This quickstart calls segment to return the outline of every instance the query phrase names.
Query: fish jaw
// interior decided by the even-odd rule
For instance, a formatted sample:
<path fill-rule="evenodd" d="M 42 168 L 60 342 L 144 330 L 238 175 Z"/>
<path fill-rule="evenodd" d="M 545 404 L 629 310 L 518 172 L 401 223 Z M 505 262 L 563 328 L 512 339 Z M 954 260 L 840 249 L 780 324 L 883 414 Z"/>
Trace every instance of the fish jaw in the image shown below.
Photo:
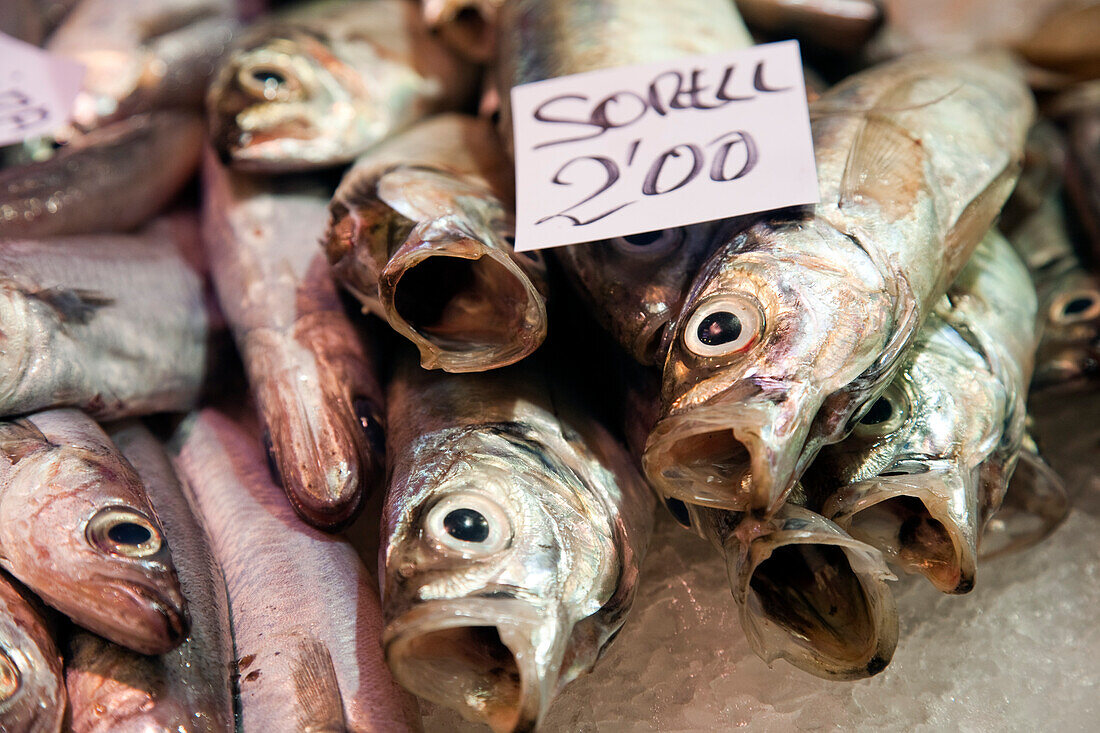
<path fill-rule="evenodd" d="M 497 733 L 535 729 L 561 684 L 560 676 L 567 640 L 560 614 L 553 608 L 516 599 L 475 598 L 436 600 L 418 604 L 388 624 L 382 636 L 386 659 L 398 682 L 426 700 L 458 710 L 466 719 L 488 725 Z"/>
<path fill-rule="evenodd" d="M 887 667 L 898 640 L 898 619 L 894 599 L 885 581 L 894 579 L 877 550 L 849 536 L 835 524 L 807 509 L 785 504 L 771 519 L 759 520 L 747 515 L 734 525 L 708 533 L 725 557 L 732 593 L 739 607 L 740 622 L 755 653 L 769 664 L 779 657 L 810 674 L 829 679 L 857 679 L 872 676 Z M 712 528 L 714 514 L 729 514 L 710 511 Z"/>
<path fill-rule="evenodd" d="M 502 367 L 525 358 L 541 345 L 548 331 L 545 298 L 526 271 L 503 248 L 491 246 L 475 235 L 465 235 L 461 224 L 441 222 L 415 228 L 403 246 L 391 257 L 379 276 L 380 299 L 390 324 L 419 348 L 422 367 L 460 373 Z"/>
<path fill-rule="evenodd" d="M 772 510 L 780 504 L 796 480 L 799 456 L 820 403 L 814 392 L 803 389 L 762 391 L 748 382 L 742 382 L 706 402 L 669 415 L 659 420 L 650 434 L 643 457 L 643 466 L 650 482 L 664 498 L 736 511 L 755 509 Z"/>
<path fill-rule="evenodd" d="M 976 575 L 980 485 L 978 472 L 965 470 L 948 462 L 938 466 L 920 462 L 901 461 L 871 480 L 858 482 L 842 488 L 825 501 L 822 513 L 857 539 L 878 549 L 892 563 L 907 572 L 923 574 L 937 589 L 945 593 L 958 594 L 969 592 L 973 587 Z"/>

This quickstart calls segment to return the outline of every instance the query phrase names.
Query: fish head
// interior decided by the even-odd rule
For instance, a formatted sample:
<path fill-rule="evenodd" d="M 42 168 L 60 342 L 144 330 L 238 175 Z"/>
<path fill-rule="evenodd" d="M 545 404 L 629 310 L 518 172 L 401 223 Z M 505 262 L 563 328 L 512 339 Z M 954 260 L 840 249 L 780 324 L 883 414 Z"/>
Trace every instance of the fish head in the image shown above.
<path fill-rule="evenodd" d="M 61 660 L 53 641 L 50 626 L 44 621 L 37 603 L 28 600 L 6 577 L 0 577 L 0 718 L 10 730 L 34 730 L 41 727 L 56 729 L 62 716 L 64 683 L 61 667 Z"/>
<path fill-rule="evenodd" d="M 1072 389 L 1100 379 L 1100 280 L 1078 269 L 1066 273 L 1054 286 L 1052 295 L 1046 298 L 1046 308 L 1039 313 L 1043 324 L 1042 338 L 1037 352 L 1032 386 L 1036 391 L 1061 385 Z"/>
<path fill-rule="evenodd" d="M 536 725 L 556 691 L 592 665 L 602 647 L 618 627 L 624 608 L 615 608 L 622 562 L 615 522 L 606 506 L 573 470 L 553 457 L 556 453 L 512 422 L 452 430 L 441 442 L 436 435 L 419 449 L 425 453 L 415 476 L 407 476 L 409 492 L 391 490 L 384 567 L 383 605 L 387 623 L 384 637 L 387 659 L 398 681 L 418 695 L 460 710 L 466 718 L 489 724 L 496 731 L 525 730 Z"/>
<path fill-rule="evenodd" d="M 877 362 L 888 341 L 894 307 L 882 277 L 843 234 L 812 219 L 775 226 L 756 225 L 734 237 L 729 245 L 712 256 L 697 278 L 674 327 L 663 375 L 662 416 L 649 437 L 644 459 L 647 475 L 662 496 L 733 510 L 774 507 L 796 480 L 801 453 L 825 399 L 846 387 Z M 847 420 L 847 414 L 828 415 L 833 423 Z"/>
<path fill-rule="evenodd" d="M 269 171 L 317 168 L 345 162 L 393 129 L 387 104 L 367 105 L 362 101 L 373 96 L 362 76 L 337 55 L 323 37 L 300 28 L 276 27 L 245 40 L 224 62 L 208 92 L 211 133 L 217 151 L 239 169 Z"/>
<path fill-rule="evenodd" d="M 99 635 L 143 654 L 162 654 L 176 647 L 188 634 L 190 620 L 163 529 L 145 496 L 145 489 L 131 466 L 118 456 L 86 448 L 48 445 L 16 455 L 13 479 L 0 511 L 4 565 L 45 601 Z M 51 528 L 51 536 L 43 536 L 40 528 Z"/>

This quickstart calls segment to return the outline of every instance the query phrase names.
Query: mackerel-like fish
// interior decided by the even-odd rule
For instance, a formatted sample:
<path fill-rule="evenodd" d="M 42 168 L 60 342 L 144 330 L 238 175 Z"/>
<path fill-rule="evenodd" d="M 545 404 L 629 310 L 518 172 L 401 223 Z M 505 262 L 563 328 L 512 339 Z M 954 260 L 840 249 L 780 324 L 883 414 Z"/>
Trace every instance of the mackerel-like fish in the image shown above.
<path fill-rule="evenodd" d="M 113 120 L 162 107 L 200 107 L 207 83 L 219 60 L 227 50 L 236 27 L 234 0 L 82 0 L 49 38 L 46 47 L 52 53 L 78 61 L 86 66 L 83 88 L 73 105 L 72 124 L 78 130 L 91 130 Z"/>
<path fill-rule="evenodd" d="M 423 371 L 407 358 L 389 387 L 391 481 L 384 506 L 382 558 L 386 658 L 397 680 L 421 697 L 456 709 L 467 719 L 486 723 L 496 731 L 533 730 L 561 688 L 590 668 L 624 622 L 631 605 L 652 522 L 652 497 L 626 452 L 606 431 L 585 415 L 533 365 L 486 374 L 454 375 Z"/>
<path fill-rule="evenodd" d="M 260 445 L 254 435 L 219 412 L 206 409 L 180 428 L 178 464 L 210 533 L 212 548 L 225 573 L 237 662 L 241 724 L 244 730 L 271 733 L 310 731 L 348 731 L 358 733 L 386 733 L 418 729 L 419 721 L 415 702 L 395 684 L 385 664 L 380 642 L 382 627 L 376 584 L 351 546 L 342 538 L 328 535 L 301 523 L 278 487 L 271 483 Z"/>
<path fill-rule="evenodd" d="M 784 38 L 794 37 L 811 47 L 851 56 L 856 55 L 882 25 L 885 16 L 882 0 L 761 0 L 735 0 L 746 23 L 756 31 L 768 36 Z"/>
<path fill-rule="evenodd" d="M 511 167 L 489 122 L 452 113 L 428 120 L 381 144 L 360 158 L 344 177 L 330 205 L 330 225 L 322 242 L 335 275 L 363 304 L 419 348 L 422 366 L 454 372 L 481 371 L 513 363 L 532 353 L 542 342 L 547 332 L 545 265 L 539 253 L 514 253 Z"/>
<path fill-rule="evenodd" d="M 142 654 L 162 654 L 176 647 L 188 633 L 189 619 L 165 535 L 138 475 L 95 422 L 77 410 L 65 409 L 37 413 L 21 419 L 0 423 L 0 565 L 51 605 L 85 628 Z"/>
<path fill-rule="evenodd" d="M 477 81 L 474 66 L 458 58 L 428 31 L 417 3 L 410 0 L 334 0 L 308 3 L 260 23 L 245 32 L 221 68 L 207 95 L 213 140 L 217 150 L 237 167 L 273 172 L 330 166 L 350 161 L 366 149 L 413 122 L 433 112 L 460 108 L 471 100 Z"/>
<path fill-rule="evenodd" d="M 664 373 L 662 417 L 650 436 L 643 460 L 648 478 L 663 496 L 736 510 L 750 508 L 774 511 L 822 445 L 839 441 L 894 377 L 902 356 L 926 316 L 971 255 L 1014 185 L 1034 107 L 1030 93 L 1008 56 L 993 55 L 908 57 L 855 75 L 820 98 L 812 113 L 821 204 L 772 215 L 739 233 L 714 252 L 697 275 L 675 326 Z"/>
<path fill-rule="evenodd" d="M 62 659 L 53 638 L 53 630 L 43 616 L 44 609 L 4 573 L 0 573 L 0 730 L 24 733 L 57 733 L 61 730 L 66 709 L 66 693 L 63 677 Z"/>
<path fill-rule="evenodd" d="M 308 179 L 255 179 L 227 170 L 208 154 L 204 178 L 204 231 L 220 303 L 232 328 L 262 420 L 272 466 L 295 508 L 308 521 L 320 527 L 334 527 L 350 520 L 377 479 L 384 463 L 382 395 L 370 354 L 346 315 L 317 240 L 324 230 L 331 188 Z"/>
<path fill-rule="evenodd" d="M 496 79 L 502 105 L 500 127 L 503 137 L 511 140 L 510 89 L 519 84 L 615 66 L 641 63 L 748 47 L 753 43 L 731 0 L 691 0 L 687 3 L 566 0 L 521 0 L 505 4 L 500 11 L 497 40 L 500 50 Z M 558 248 L 553 253 L 579 293 L 590 305 L 596 317 L 635 358 L 644 363 L 659 363 L 665 327 L 678 311 L 693 275 L 718 242 L 714 224 L 702 224 Z"/>
<path fill-rule="evenodd" d="M 803 479 L 810 493 L 819 497 L 823 512 L 855 537 L 881 550 L 890 561 L 910 573 L 922 573 L 942 592 L 965 593 L 973 588 L 977 569 L 978 543 L 983 526 L 1001 504 L 1024 438 L 1027 392 L 1038 335 L 1036 328 L 1037 299 L 1026 268 L 1009 243 L 992 229 L 914 340 L 895 379 L 859 421 L 849 439 L 825 449 Z"/>
<path fill-rule="evenodd" d="M 162 218 L 136 235 L 90 235 L 4 242 L 0 250 L 0 322 L 4 336 L 0 349 L 0 415 L 20 414 L 56 406 L 80 407 L 98 420 L 189 408 L 197 399 L 206 373 L 209 350 L 210 322 L 201 278 L 181 249 L 197 236 L 193 217 L 184 215 Z"/>
<path fill-rule="evenodd" d="M 143 656 L 88 633 L 78 631 L 71 637 L 65 677 L 70 703 L 70 720 L 73 733 L 112 733 L 116 731 L 185 731 L 189 733 L 222 733 L 234 730 L 233 693 L 230 677 L 233 659 L 224 577 L 211 552 L 205 530 L 194 516 L 171 464 L 159 442 L 138 421 L 109 425 L 109 436 L 140 476 L 172 547 L 172 555 L 191 618 L 190 634 L 176 649 L 158 656 Z"/>
<path fill-rule="evenodd" d="M 193 174 L 200 159 L 204 128 L 199 114 L 176 111 L 160 111 L 131 117 L 78 137 L 47 160 L 0 170 L 0 239 L 29 238 L 130 230 L 145 223 L 174 198 Z"/>

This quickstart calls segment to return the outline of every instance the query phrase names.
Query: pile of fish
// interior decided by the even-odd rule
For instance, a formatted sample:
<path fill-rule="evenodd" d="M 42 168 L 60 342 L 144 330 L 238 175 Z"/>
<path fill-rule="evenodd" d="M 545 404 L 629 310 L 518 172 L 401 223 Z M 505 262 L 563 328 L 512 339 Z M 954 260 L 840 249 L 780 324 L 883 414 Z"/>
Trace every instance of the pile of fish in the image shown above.
<path fill-rule="evenodd" d="M 222 0 L 19 0 L 0 11 L 0 29 L 88 67 L 70 122 L 55 135 L 0 149 L 0 731 L 394 731 L 420 728 L 416 695 L 501 731 L 536 729 L 559 690 L 591 668 L 628 618 L 658 503 L 723 556 L 743 627 L 755 652 L 821 677 L 850 681 L 884 671 L 900 638 L 890 582 L 898 570 L 922 575 L 944 594 L 971 591 L 983 559 L 1038 543 L 1064 519 L 1071 497 L 1040 455 L 1027 400 L 1069 403 L 1100 385 L 1100 246 L 1100 8 L 1078 0 L 1036 3 L 746 0 L 329 0 L 278 5 Z M 803 43 L 821 203 L 540 252 L 516 253 L 509 92 L 513 85 L 595 69 L 717 52 L 793 36 Z"/>

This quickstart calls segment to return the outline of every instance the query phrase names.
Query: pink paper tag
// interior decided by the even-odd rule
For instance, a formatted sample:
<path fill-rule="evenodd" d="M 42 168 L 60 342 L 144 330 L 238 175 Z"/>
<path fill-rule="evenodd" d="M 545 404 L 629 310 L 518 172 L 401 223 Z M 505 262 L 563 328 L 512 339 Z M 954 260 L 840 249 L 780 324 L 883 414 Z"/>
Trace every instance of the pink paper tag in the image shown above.
<path fill-rule="evenodd" d="M 516 250 L 523 251 L 594 241 L 819 201 L 817 176 L 799 47 L 794 40 L 718 54 L 595 71 L 525 84 L 511 89 L 517 189 Z"/>
<path fill-rule="evenodd" d="M 81 87 L 86 68 L 80 63 L 50 54 L 35 46 L 0 33 L 0 146 L 16 143 L 31 137 L 49 134 L 69 121 L 72 105 Z"/>

